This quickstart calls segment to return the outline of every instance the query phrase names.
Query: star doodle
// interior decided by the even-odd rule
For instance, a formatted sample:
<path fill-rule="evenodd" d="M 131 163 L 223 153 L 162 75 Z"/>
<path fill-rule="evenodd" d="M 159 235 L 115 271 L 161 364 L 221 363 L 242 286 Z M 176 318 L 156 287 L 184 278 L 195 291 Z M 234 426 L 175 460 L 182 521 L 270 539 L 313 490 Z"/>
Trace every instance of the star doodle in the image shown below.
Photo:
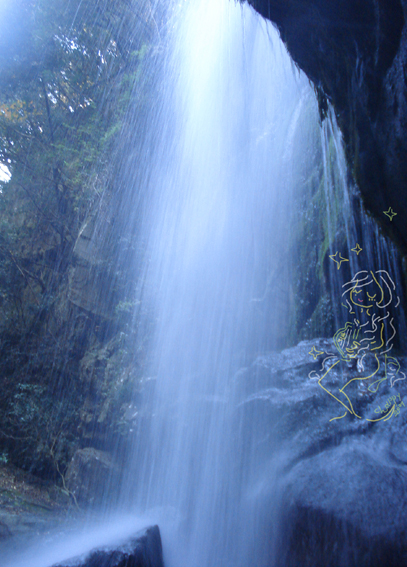
<path fill-rule="evenodd" d="M 396 217 L 397 213 L 394 212 L 390 206 L 388 211 L 384 211 L 384 214 L 392 221 L 395 215 Z"/>
<path fill-rule="evenodd" d="M 355 252 L 358 256 L 359 254 L 363 249 L 360 246 L 359 244 L 356 244 L 355 248 L 351 249 L 351 251 Z"/>
<path fill-rule="evenodd" d="M 318 351 L 317 351 L 315 346 L 313 346 L 313 347 L 309 353 L 308 354 L 312 355 L 315 361 L 320 355 L 324 354 L 325 353 Z"/>
<path fill-rule="evenodd" d="M 347 259 L 343 258 L 339 252 L 338 252 L 333 255 L 329 256 L 329 258 L 333 260 L 338 266 L 338 270 L 340 269 L 342 261 L 343 262 L 349 262 L 349 259 Z M 336 258 L 339 253 L 339 259 L 334 259 Z"/>

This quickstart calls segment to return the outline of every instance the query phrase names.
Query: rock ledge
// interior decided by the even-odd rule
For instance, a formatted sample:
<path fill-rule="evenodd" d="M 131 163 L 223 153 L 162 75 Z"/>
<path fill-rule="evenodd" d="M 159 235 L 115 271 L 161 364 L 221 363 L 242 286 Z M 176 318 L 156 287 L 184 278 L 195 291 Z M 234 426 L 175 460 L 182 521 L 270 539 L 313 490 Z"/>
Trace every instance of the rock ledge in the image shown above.
<path fill-rule="evenodd" d="M 137 533 L 134 537 L 127 541 L 116 546 L 109 546 L 97 548 L 82 556 L 74 558 L 51 567 L 164 567 L 162 552 L 162 547 L 160 533 L 157 525 L 145 529 Z"/>

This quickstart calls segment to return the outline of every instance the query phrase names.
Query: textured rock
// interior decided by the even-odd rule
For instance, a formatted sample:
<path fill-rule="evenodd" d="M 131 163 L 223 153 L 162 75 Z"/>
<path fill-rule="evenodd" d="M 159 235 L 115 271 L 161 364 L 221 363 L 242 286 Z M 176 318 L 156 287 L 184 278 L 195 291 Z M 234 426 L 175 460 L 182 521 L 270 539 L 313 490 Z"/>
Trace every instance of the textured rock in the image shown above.
<path fill-rule="evenodd" d="M 3 540 L 10 539 L 8 538 L 12 537 L 12 533 L 8 526 L 4 523 L 0 521 L 0 541 Z"/>
<path fill-rule="evenodd" d="M 78 502 L 90 505 L 99 504 L 103 499 L 105 492 L 109 491 L 110 496 L 112 490 L 117 484 L 117 479 L 119 474 L 118 469 L 111 457 L 107 452 L 98 450 L 93 448 L 85 448 L 77 451 L 68 467 L 65 477 L 66 486 Z"/>
<path fill-rule="evenodd" d="M 407 0 L 289 0 L 247 0 L 262 15 L 275 23 L 293 59 L 314 83 L 316 87 L 322 116 L 326 110 L 326 97 L 332 102 L 344 137 L 349 165 L 359 186 L 367 207 L 391 235 L 407 250 L 407 225 L 405 221 L 407 213 L 407 88 L 405 71 L 407 63 L 407 30 L 405 24 Z M 391 207 L 398 213 L 392 222 L 382 214 Z"/>
<path fill-rule="evenodd" d="M 341 565 L 379 567 L 385 565 L 405 565 L 407 560 L 407 471 L 405 466 L 397 465 L 386 459 L 380 448 L 375 451 L 358 441 L 352 441 L 301 462 L 291 470 L 285 483 L 284 508 L 284 542 L 281 559 L 283 565 L 290 566 Z"/>
<path fill-rule="evenodd" d="M 116 546 L 112 546 L 95 549 L 81 557 L 77 557 L 52 567 L 164 567 L 162 553 L 162 548 L 160 534 L 158 526 L 153 526 L 136 534 L 133 538 Z"/>
<path fill-rule="evenodd" d="M 114 311 L 114 307 L 118 301 L 113 291 L 115 283 L 114 274 L 110 269 L 111 257 L 111 251 L 106 243 L 110 228 L 110 220 L 102 215 L 97 216 L 90 216 L 80 231 L 74 247 L 74 264 L 70 274 L 69 289 L 69 299 L 74 305 L 95 315 L 107 318 L 111 317 Z"/>
<path fill-rule="evenodd" d="M 271 546 L 275 557 L 275 564 L 290 567 L 326 567 L 330 566 L 357 567 L 407 564 L 407 414 L 405 405 L 400 406 L 400 412 L 390 414 L 394 395 L 402 405 L 407 398 L 407 380 L 401 380 L 392 387 L 388 378 L 380 382 L 377 391 L 370 392 L 360 380 L 348 392 L 358 417 L 349 413 L 340 418 L 344 408 L 318 384 L 321 368 L 322 353 L 335 352 L 333 341 L 326 339 L 315 339 L 277 353 L 258 357 L 250 367 L 240 371 L 234 378 L 237 442 L 241 444 L 242 466 L 257 471 L 255 478 L 260 503 L 268 502 L 270 509 L 274 509 L 279 498 L 277 516 L 265 515 L 270 531 L 280 526 Z M 337 394 L 347 381 L 362 376 L 355 365 L 340 360 L 329 372 L 322 382 L 328 390 Z M 370 381 L 386 378 L 384 357 L 379 357 L 381 368 Z M 365 362 L 364 370 L 368 376 L 375 368 L 373 359 Z M 406 360 L 399 356 L 400 372 L 406 372 Z M 249 441 L 257 438 L 255 445 Z M 370 421 L 381 417 L 382 421 Z"/>

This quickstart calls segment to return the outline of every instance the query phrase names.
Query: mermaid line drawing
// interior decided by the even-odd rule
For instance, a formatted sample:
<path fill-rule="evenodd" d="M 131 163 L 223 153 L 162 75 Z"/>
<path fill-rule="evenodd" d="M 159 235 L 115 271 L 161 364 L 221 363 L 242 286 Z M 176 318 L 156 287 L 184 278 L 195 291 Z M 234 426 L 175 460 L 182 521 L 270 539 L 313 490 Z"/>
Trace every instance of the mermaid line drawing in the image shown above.
<path fill-rule="evenodd" d="M 398 381 L 405 380 L 406 376 L 401 370 L 398 360 L 389 354 L 393 350 L 396 331 L 390 307 L 397 308 L 400 304 L 400 299 L 396 292 L 396 287 L 388 272 L 384 270 L 371 271 L 361 270 L 354 275 L 352 279 L 343 285 L 342 304 L 347 310 L 352 319 L 334 333 L 333 342 L 338 353 L 320 353 L 325 355 L 319 372 L 313 371 L 309 374 L 309 378 L 317 378 L 319 386 L 339 403 L 346 412 L 330 421 L 341 419 L 350 414 L 361 420 L 363 418 L 358 414 L 352 401 L 352 385 L 364 385 L 369 393 L 376 393 L 382 383 L 388 380 L 392 389 Z M 358 375 L 351 378 L 340 388 L 332 387 L 328 379 L 333 369 L 344 362 L 347 368 L 355 368 Z M 367 421 L 377 421 L 390 419 L 397 410 L 394 403 L 380 419 L 367 419 Z M 366 362 L 369 357 L 371 368 L 367 371 Z M 384 376 L 380 372 L 384 359 Z"/>

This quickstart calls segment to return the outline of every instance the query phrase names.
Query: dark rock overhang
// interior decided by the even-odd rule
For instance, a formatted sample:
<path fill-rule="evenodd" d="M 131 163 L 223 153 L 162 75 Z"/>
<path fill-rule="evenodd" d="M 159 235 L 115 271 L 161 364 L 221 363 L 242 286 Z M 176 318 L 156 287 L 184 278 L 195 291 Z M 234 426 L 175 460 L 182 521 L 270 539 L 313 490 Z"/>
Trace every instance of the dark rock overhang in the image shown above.
<path fill-rule="evenodd" d="M 399 245 L 405 254 L 407 250 L 407 90 L 407 33 L 405 25 L 405 11 L 407 7 L 407 0 L 248 0 L 255 10 L 275 24 L 292 58 L 313 82 L 317 92 L 321 115 L 326 111 L 326 100 L 331 101 L 343 133 L 349 169 L 358 185 L 366 207 L 384 229 Z M 384 213 L 390 207 L 398 214 L 391 221 Z"/>

